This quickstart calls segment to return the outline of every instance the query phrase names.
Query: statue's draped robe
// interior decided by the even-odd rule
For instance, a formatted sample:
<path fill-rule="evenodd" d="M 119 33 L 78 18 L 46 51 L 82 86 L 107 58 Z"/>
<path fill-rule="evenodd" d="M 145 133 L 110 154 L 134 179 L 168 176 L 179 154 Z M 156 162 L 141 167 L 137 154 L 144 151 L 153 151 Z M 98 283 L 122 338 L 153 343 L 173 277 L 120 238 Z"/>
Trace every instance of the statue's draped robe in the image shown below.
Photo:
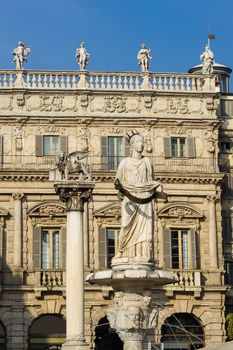
<path fill-rule="evenodd" d="M 121 213 L 122 217 L 122 222 L 119 240 L 119 252 L 126 256 L 131 257 L 135 257 L 135 247 L 138 243 L 147 242 L 152 242 L 152 223 L 153 205 L 152 200 L 144 204 L 137 203 L 124 196 L 122 203 Z M 138 198 L 139 200 L 143 198 L 149 198 L 154 194 L 155 190 L 161 183 L 152 180 L 152 169 L 148 158 L 144 157 L 137 159 L 129 157 L 120 162 L 116 176 L 125 190 L 129 192 L 133 196 Z"/>

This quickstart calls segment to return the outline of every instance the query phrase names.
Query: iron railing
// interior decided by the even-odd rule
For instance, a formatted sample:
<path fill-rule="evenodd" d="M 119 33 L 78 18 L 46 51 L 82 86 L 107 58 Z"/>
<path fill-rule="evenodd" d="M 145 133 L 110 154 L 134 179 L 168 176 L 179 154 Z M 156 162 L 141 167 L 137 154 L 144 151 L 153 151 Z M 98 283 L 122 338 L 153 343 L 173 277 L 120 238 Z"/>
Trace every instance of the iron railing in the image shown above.
<path fill-rule="evenodd" d="M 219 173 L 219 165 L 215 158 L 175 158 L 153 157 L 149 157 L 155 173 L 159 173 L 163 172 L 168 173 Z M 0 171 L 48 171 L 55 168 L 55 156 L 44 156 L 40 157 L 25 155 L 2 155 L 0 158 Z M 122 158 L 118 157 L 119 158 L 95 156 L 86 158 L 84 161 L 91 165 L 92 172 L 115 172 Z M 225 171 L 225 168 L 221 161 L 221 166 Z"/>

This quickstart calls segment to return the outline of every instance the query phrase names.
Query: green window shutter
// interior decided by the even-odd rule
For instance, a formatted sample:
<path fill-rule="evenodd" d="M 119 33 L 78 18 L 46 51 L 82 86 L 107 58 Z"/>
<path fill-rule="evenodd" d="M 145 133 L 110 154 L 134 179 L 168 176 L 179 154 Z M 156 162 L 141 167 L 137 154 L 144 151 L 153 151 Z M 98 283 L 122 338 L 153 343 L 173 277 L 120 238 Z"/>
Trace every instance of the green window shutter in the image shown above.
<path fill-rule="evenodd" d="M 41 230 L 40 228 L 35 226 L 33 229 L 33 267 L 38 269 L 41 268 Z"/>
<path fill-rule="evenodd" d="M 35 150 L 36 156 L 43 156 L 43 136 L 39 135 L 36 135 L 35 144 L 36 149 Z"/>
<path fill-rule="evenodd" d="M 171 233 L 170 229 L 165 228 L 163 231 L 163 252 L 164 264 L 164 268 L 172 268 L 172 257 L 171 240 Z"/>
<path fill-rule="evenodd" d="M 166 158 L 170 158 L 172 157 L 171 150 L 171 138 L 164 137 L 164 157 Z"/>
<path fill-rule="evenodd" d="M 127 139 L 125 137 L 124 141 L 125 139 L 125 150 L 124 155 L 125 157 L 129 157 L 130 155 L 130 145 Z"/>
<path fill-rule="evenodd" d="M 99 231 L 99 263 L 100 269 L 106 269 L 107 267 L 107 244 L 106 229 L 104 228 L 100 228 Z"/>
<path fill-rule="evenodd" d="M 63 153 L 68 153 L 68 137 L 66 136 L 60 136 L 60 151 L 65 152 Z"/>
<path fill-rule="evenodd" d="M 101 139 L 101 169 L 103 170 L 107 170 L 108 168 L 108 153 L 107 142 L 107 138 L 106 136 L 102 136 Z"/>
<path fill-rule="evenodd" d="M 190 230 L 190 234 L 191 250 L 191 259 L 189 259 L 190 263 L 189 262 L 190 268 L 191 269 L 195 269 L 197 268 L 197 264 L 196 247 L 196 230 L 193 228 L 191 228 Z"/>
<path fill-rule="evenodd" d="M 1 224 L 0 226 L 0 270 L 2 269 L 3 263 L 3 228 Z"/>
<path fill-rule="evenodd" d="M 62 227 L 61 234 L 62 249 L 61 264 L 62 269 L 65 270 L 66 268 L 66 239 L 67 241 L 66 235 L 67 235 L 66 231 L 66 227 Z"/>
<path fill-rule="evenodd" d="M 186 155 L 190 158 L 194 158 L 196 157 L 195 146 L 195 138 L 187 138 L 186 140 L 187 144 L 187 148 L 188 154 Z"/>

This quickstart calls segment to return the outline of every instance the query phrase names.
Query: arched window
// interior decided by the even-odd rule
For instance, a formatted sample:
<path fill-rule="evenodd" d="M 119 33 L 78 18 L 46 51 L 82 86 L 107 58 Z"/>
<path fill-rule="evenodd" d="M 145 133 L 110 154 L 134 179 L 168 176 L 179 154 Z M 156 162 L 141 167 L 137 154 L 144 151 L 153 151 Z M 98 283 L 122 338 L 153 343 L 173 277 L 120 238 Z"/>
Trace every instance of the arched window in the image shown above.
<path fill-rule="evenodd" d="M 101 318 L 97 325 L 95 329 L 95 344 L 94 349 L 97 350 L 123 350 L 123 344 L 116 332 L 112 329 L 110 327 L 107 317 L 102 317 L 104 318 Z"/>
<path fill-rule="evenodd" d="M 40 317 L 35 320 L 32 324 L 30 328 L 29 335 L 29 350 L 45 350 L 50 348 L 59 348 L 65 342 L 66 324 L 65 320 L 59 315 L 51 315 L 47 314 Z"/>
<path fill-rule="evenodd" d="M 0 350 L 5 350 L 7 349 L 6 344 L 6 334 L 5 329 L 1 323 L 0 321 Z"/>
<path fill-rule="evenodd" d="M 175 350 L 179 349 L 180 350 L 195 350 L 204 347 L 204 332 L 203 328 L 197 319 L 192 315 L 188 313 L 176 313 L 171 316 L 165 320 L 161 330 L 162 335 L 161 342 L 164 343 L 164 349 Z"/>

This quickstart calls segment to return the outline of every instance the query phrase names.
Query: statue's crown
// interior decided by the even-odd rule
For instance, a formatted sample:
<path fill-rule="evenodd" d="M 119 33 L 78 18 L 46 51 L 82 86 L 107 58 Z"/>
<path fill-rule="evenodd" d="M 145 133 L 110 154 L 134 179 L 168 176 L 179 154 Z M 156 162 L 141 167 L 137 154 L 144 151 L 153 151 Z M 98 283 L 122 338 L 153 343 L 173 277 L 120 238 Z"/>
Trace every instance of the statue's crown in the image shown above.
<path fill-rule="evenodd" d="M 131 139 L 131 138 L 136 135 L 140 135 L 138 131 L 136 130 L 131 130 L 128 132 L 126 132 L 126 138 L 129 143 Z"/>

